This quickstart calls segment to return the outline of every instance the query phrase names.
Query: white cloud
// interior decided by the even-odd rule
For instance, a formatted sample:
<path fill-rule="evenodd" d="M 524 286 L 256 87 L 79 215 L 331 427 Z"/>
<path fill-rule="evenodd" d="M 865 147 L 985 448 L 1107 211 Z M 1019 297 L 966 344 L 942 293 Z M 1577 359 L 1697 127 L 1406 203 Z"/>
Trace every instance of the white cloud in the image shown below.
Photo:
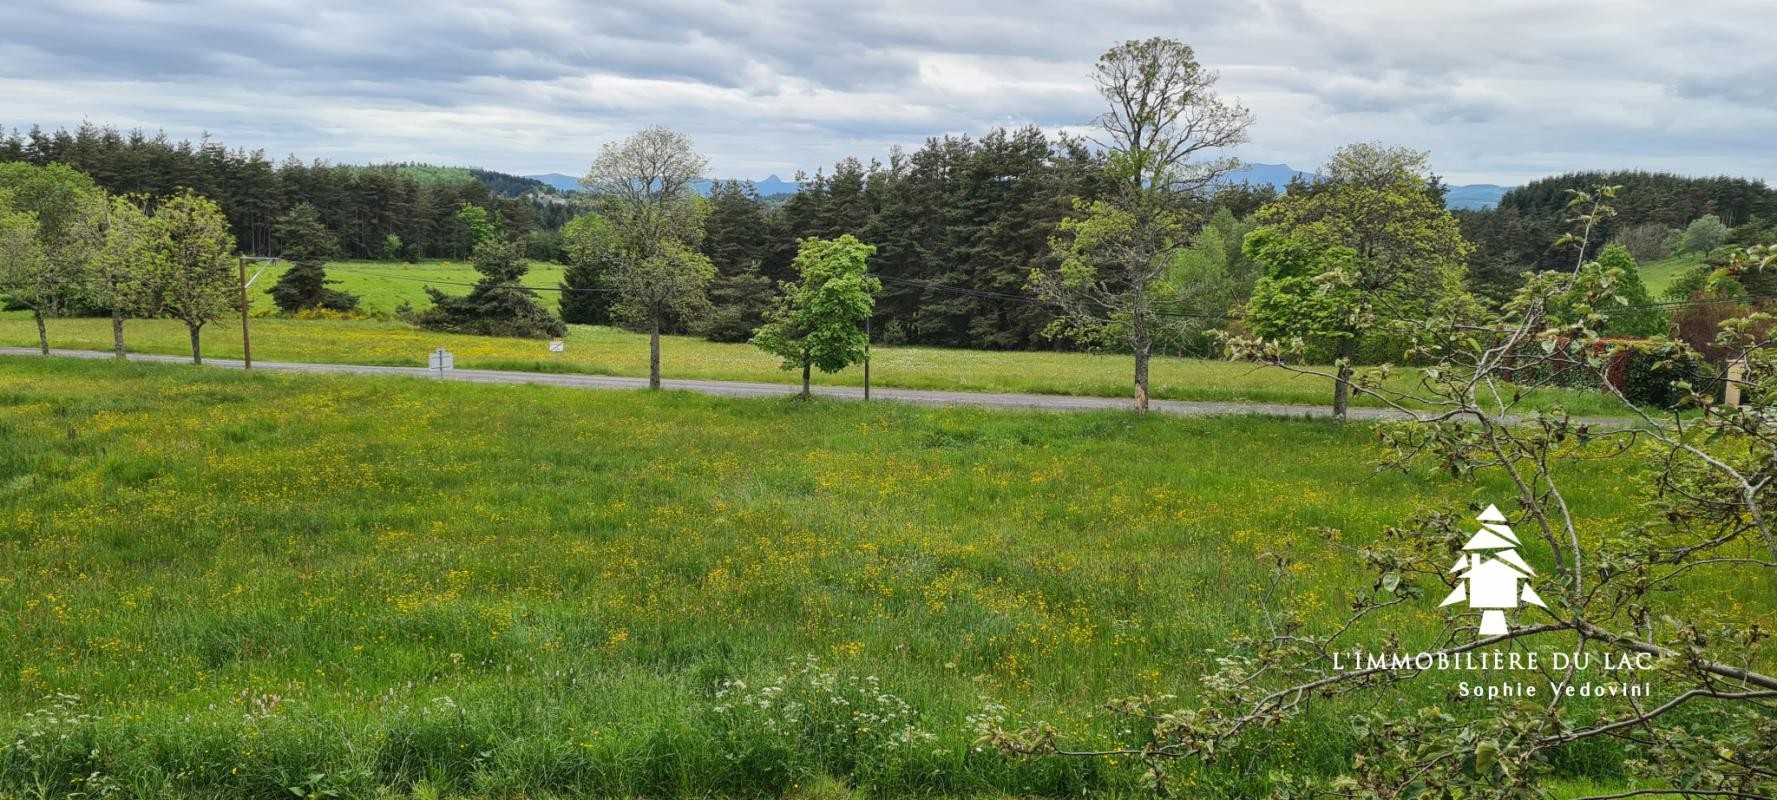
<path fill-rule="evenodd" d="M 648 124 L 666 124 L 692 134 L 720 174 L 754 176 L 813 168 L 847 155 L 881 156 L 894 144 L 917 146 L 925 137 L 1019 124 L 1078 130 L 1098 111 L 1085 76 L 1095 55 L 1121 39 L 1159 35 L 1186 40 L 1257 117 L 1245 158 L 1311 168 L 1342 142 L 1380 140 L 1427 149 L 1448 180 L 1510 183 L 1568 169 L 1630 167 L 1777 177 L 1777 156 L 1765 141 L 1777 118 L 1777 59 L 1759 38 L 1777 22 L 1777 6 L 1749 0 L 1697 0 L 1678 12 L 1651 0 L 1501 0 L 1464 6 L 1415 0 L 1112 2 L 906 0 L 902 2 L 627 0 L 590 4 L 559 0 L 431 1 L 279 0 L 104 1 L 0 5 L 0 123 L 72 127 L 85 120 L 194 136 L 206 131 L 228 144 L 344 161 L 417 159 L 522 172 L 580 171 L 601 143 Z"/>

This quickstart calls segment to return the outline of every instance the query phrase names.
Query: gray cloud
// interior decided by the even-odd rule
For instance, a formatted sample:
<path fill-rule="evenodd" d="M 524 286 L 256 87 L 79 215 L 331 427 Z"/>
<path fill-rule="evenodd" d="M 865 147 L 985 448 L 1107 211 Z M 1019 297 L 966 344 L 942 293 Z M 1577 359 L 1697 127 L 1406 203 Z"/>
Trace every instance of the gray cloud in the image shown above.
<path fill-rule="evenodd" d="M 0 123 L 74 126 L 85 120 L 194 136 L 205 131 L 230 144 L 344 161 L 417 159 L 525 172 L 582 170 L 600 144 L 650 123 L 690 132 L 723 176 L 787 173 L 948 133 L 978 134 L 998 124 L 1080 129 L 1098 110 L 1085 76 L 1095 55 L 1121 39 L 1162 35 L 1186 40 L 1258 118 L 1242 157 L 1311 168 L 1344 141 L 1382 140 L 1431 150 L 1436 168 L 1453 180 L 1512 182 L 1566 169 L 1625 166 L 1777 177 L 1766 133 L 1777 126 L 1777 59 L 1757 39 L 1777 21 L 1777 8 L 1754 0 L 1697 0 L 1678 15 L 1654 0 L 1499 0 L 1466 7 L 1410 0 L 1021 2 L 769 0 L 748 4 L 698 0 L 478 0 L 310 0 L 26 0 L 0 6 Z"/>

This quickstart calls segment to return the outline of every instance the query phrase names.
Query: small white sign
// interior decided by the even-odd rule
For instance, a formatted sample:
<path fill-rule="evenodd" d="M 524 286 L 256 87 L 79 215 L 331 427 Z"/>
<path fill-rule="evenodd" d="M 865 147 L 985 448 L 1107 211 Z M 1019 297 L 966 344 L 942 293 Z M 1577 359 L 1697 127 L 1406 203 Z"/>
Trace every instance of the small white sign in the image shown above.
<path fill-rule="evenodd" d="M 443 348 L 439 348 L 431 354 L 429 360 L 429 368 L 435 370 L 442 371 L 454 369 L 454 354 Z"/>
<path fill-rule="evenodd" d="M 564 352 L 565 348 L 564 342 L 562 338 L 558 337 L 553 339 L 548 343 L 549 352 L 554 353 L 560 353 Z"/>

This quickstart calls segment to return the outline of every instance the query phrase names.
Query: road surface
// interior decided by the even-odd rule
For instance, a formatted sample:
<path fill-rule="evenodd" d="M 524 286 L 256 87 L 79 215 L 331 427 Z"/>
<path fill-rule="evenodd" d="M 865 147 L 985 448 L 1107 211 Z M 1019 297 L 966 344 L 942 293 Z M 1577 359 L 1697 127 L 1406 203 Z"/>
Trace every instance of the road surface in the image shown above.
<path fill-rule="evenodd" d="M 533 384 L 586 389 L 629 390 L 647 388 L 646 378 L 583 375 L 458 368 L 441 372 L 419 367 L 254 361 L 253 369 L 268 371 L 397 376 L 482 383 Z M 1130 398 L 927 390 L 872 387 L 872 399 L 924 405 L 1067 411 L 1121 410 L 1131 408 Z M 1330 418 L 1331 407 L 1247 402 L 1156 400 L 1149 402 L 1152 411 L 1184 416 L 1247 415 L 1308 418 Z M 776 397 L 796 394 L 800 385 L 733 381 L 665 379 L 662 388 L 728 397 Z M 815 386 L 812 393 L 824 397 L 851 400 L 864 399 L 860 387 Z M 1401 419 L 1405 415 L 1386 409 L 1352 407 L 1348 415 L 1355 420 Z M 51 349 L 51 356 L 92 359 L 112 359 L 109 351 Z M 188 357 L 150 354 L 128 354 L 130 361 L 157 363 L 189 363 Z M 42 356 L 37 348 L 0 347 L 0 356 Z M 244 363 L 233 359 L 205 359 L 205 366 L 240 369 Z M 1606 425 L 1622 425 L 1626 420 L 1587 420 Z"/>

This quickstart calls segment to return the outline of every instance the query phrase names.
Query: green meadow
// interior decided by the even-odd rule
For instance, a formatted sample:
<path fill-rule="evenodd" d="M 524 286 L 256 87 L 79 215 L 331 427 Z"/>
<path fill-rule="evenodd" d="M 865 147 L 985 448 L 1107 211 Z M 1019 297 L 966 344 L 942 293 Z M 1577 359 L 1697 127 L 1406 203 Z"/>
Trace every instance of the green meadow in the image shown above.
<path fill-rule="evenodd" d="M 466 294 L 470 286 L 482 277 L 468 261 L 427 260 L 416 262 L 373 261 L 332 261 L 327 265 L 328 277 L 338 282 L 333 288 L 359 295 L 359 309 L 371 315 L 393 315 L 403 303 L 418 311 L 433 304 L 424 289 L 429 286 L 454 295 Z M 281 261 L 259 265 L 249 264 L 249 276 L 258 275 L 249 291 L 250 306 L 255 313 L 272 313 L 277 309 L 266 292 L 289 265 Z M 524 285 L 549 290 L 559 287 L 565 268 L 558 264 L 532 261 L 531 270 L 524 280 Z M 553 311 L 557 310 L 558 292 L 544 291 L 545 305 Z"/>
<path fill-rule="evenodd" d="M 254 357 L 263 360 L 409 366 L 426 366 L 428 353 L 441 346 L 453 351 L 457 367 L 644 377 L 648 374 L 648 336 L 611 327 L 572 325 L 562 354 L 551 355 L 544 341 L 437 333 L 393 320 L 308 320 L 268 317 L 252 319 Z M 980 351 L 919 347 L 875 346 L 872 351 L 872 381 L 875 386 L 917 389 L 1119 397 L 1131 394 L 1131 357 L 1117 353 Z M 1160 399 L 1323 405 L 1331 404 L 1331 379 L 1223 360 L 1156 357 L 1151 365 L 1151 396 Z M 666 378 L 795 383 L 801 375 L 783 370 L 777 359 L 746 343 L 717 343 L 690 336 L 663 336 L 663 373 Z M 189 338 L 181 322 L 161 319 L 128 321 L 125 341 L 132 352 L 190 356 Z M 1579 416 L 1622 415 L 1620 403 L 1597 392 L 1544 388 L 1527 394 L 1526 407 L 1547 409 L 1559 407 Z M 48 321 L 52 347 L 111 351 L 110 319 L 77 318 Z M 241 357 L 239 317 L 214 322 L 204 333 L 204 354 L 221 358 Z M 0 313 L 0 346 L 36 347 L 38 332 L 23 312 Z M 816 385 L 861 386 L 864 378 L 861 366 L 830 374 L 815 372 Z M 1406 391 L 1419 377 L 1417 369 L 1396 369 L 1390 386 Z M 1372 398 L 1357 396 L 1355 405 L 1381 405 Z"/>
<path fill-rule="evenodd" d="M 1651 296 L 1657 300 L 1662 299 L 1662 295 L 1679 277 L 1705 263 L 1705 254 L 1698 252 L 1688 252 L 1649 262 L 1640 266 L 1641 277 Z"/>
<path fill-rule="evenodd" d="M 253 374 L 179 366 L 0 357 L 0 713 L 0 796 L 353 797 L 1048 796 L 1139 793 L 1136 767 L 1113 760 L 1012 760 L 977 745 L 983 720 L 1050 720 L 1073 742 L 1102 745 L 1128 726 L 1100 708 L 1113 696 L 1177 693 L 1188 701 L 1231 637 L 1260 631 L 1268 552 L 1297 559 L 1277 598 L 1326 625 L 1374 578 L 1318 529 L 1358 546 L 1420 509 L 1458 510 L 1511 496 L 1500 482 L 1369 471 L 1376 439 L 1366 427 L 1256 418 L 1138 418 L 1121 412 L 1052 414 L 443 383 L 415 379 Z M 1354 747 L 1342 707 L 1328 707 L 1180 778 L 1186 795 L 1262 795 L 1270 768 L 1337 770 Z M 1587 533 L 1628 525 L 1642 480 L 1619 461 L 1576 464 L 1566 487 Z M 1432 598 L 1393 610 L 1353 636 L 1429 644 L 1444 617 Z M 1727 585 L 1700 576 L 1685 588 L 1693 603 L 1736 607 L 1777 597 L 1768 575 Z M 1591 746 L 1563 759 L 1563 780 L 1612 786 L 1624 754 Z M 1399 702 L 1450 705 L 1449 685 L 1431 679 Z"/>

